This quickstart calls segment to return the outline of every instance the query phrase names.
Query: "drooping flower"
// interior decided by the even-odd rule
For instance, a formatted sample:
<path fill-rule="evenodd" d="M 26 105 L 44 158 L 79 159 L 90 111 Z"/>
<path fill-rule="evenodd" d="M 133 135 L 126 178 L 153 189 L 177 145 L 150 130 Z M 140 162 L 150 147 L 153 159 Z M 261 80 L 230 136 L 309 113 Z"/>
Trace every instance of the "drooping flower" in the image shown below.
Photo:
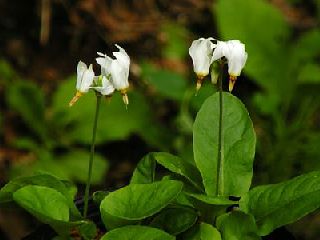
<path fill-rule="evenodd" d="M 214 61 L 224 57 L 227 59 L 228 66 L 229 80 L 229 91 L 231 92 L 234 86 L 236 80 L 238 76 L 240 76 L 242 70 L 245 65 L 248 55 L 246 51 L 245 50 L 245 45 L 238 40 L 230 40 L 225 42 L 223 41 L 217 41 L 217 43 L 216 47 L 213 52 L 212 61 Z"/>
<path fill-rule="evenodd" d="M 113 85 L 110 80 L 109 80 L 104 76 L 99 76 L 96 80 L 96 85 L 98 86 L 92 87 L 101 94 L 105 96 L 109 96 L 113 93 L 115 89 Z"/>
<path fill-rule="evenodd" d="M 213 61 L 212 57 L 213 51 L 216 45 L 211 42 L 213 38 L 201 38 L 193 41 L 192 44 L 189 49 L 189 54 L 191 57 L 193 61 L 193 66 L 194 70 L 197 75 L 197 90 L 199 90 L 202 84 L 203 78 L 209 74 L 209 70 L 210 66 Z"/>
<path fill-rule="evenodd" d="M 92 68 L 92 64 L 89 65 L 89 68 L 87 68 L 87 65 L 81 61 L 79 61 L 77 65 L 77 80 L 76 87 L 77 91 L 75 95 L 72 99 L 69 104 L 69 106 L 72 106 L 84 93 L 88 92 L 93 82 L 94 77 L 94 73 Z"/>
<path fill-rule="evenodd" d="M 101 66 L 102 75 L 104 75 L 107 79 L 108 80 L 109 79 L 113 86 L 116 90 L 120 91 L 123 97 L 123 100 L 126 105 L 129 103 L 127 93 L 127 91 L 129 87 L 129 83 L 128 79 L 129 75 L 130 57 L 128 55 L 125 50 L 118 45 L 115 46 L 120 50 L 117 52 L 113 52 L 113 57 L 114 55 L 115 59 L 113 59 L 106 55 L 101 53 L 97 53 L 100 57 L 96 58 L 97 63 Z"/>

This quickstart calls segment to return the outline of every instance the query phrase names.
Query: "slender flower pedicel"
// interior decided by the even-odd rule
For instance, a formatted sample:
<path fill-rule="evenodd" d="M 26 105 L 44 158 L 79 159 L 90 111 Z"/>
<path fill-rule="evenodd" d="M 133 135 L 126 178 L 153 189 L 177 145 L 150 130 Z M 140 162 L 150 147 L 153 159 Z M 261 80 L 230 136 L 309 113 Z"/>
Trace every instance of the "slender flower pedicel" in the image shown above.
<path fill-rule="evenodd" d="M 94 73 L 92 68 L 92 64 L 91 63 L 88 69 L 87 66 L 87 65 L 81 61 L 79 61 L 77 67 L 77 80 L 76 87 L 77 91 L 75 95 L 72 99 L 69 104 L 69 106 L 72 106 L 84 93 L 88 92 L 93 82 L 94 77 Z"/>
<path fill-rule="evenodd" d="M 201 38 L 193 41 L 191 46 L 189 49 L 189 54 L 191 57 L 193 61 L 193 66 L 194 70 L 197 75 L 197 82 L 196 89 L 199 90 L 202 84 L 204 77 L 208 75 L 210 66 L 213 60 L 212 57 L 213 49 L 214 49 L 216 45 L 211 42 L 213 38 Z"/>
<path fill-rule="evenodd" d="M 238 76 L 240 76 L 242 70 L 246 62 L 248 55 L 246 51 L 245 50 L 245 45 L 238 40 L 230 40 L 225 42 L 223 41 L 218 41 L 216 47 L 213 52 L 212 61 L 214 61 L 224 57 L 226 58 L 228 63 L 229 83 L 229 91 L 231 92 L 234 86 L 236 80 Z"/>

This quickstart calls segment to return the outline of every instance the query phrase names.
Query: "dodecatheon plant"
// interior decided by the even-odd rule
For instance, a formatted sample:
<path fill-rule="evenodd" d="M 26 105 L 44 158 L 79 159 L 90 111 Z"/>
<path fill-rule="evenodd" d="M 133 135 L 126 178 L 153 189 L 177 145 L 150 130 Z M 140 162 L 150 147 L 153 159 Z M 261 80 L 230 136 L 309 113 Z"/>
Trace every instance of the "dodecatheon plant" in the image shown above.
<path fill-rule="evenodd" d="M 191 46 L 189 49 L 189 54 L 191 57 L 193 62 L 193 66 L 194 70 L 197 75 L 197 82 L 196 87 L 197 91 L 199 90 L 202 84 L 204 77 L 208 75 L 210 66 L 212 64 L 213 60 L 212 56 L 213 52 L 213 49 L 217 46 L 211 42 L 211 41 L 215 40 L 212 38 L 201 38 L 193 41 Z"/>
<path fill-rule="evenodd" d="M 106 55 L 101 53 L 97 54 L 101 57 L 96 58 L 97 63 L 101 66 L 102 71 L 101 69 L 102 75 L 106 76 L 106 80 L 110 80 L 114 88 L 122 93 L 124 103 L 127 105 L 129 104 L 128 96 L 127 95 L 127 91 L 129 87 L 129 83 L 128 78 L 129 74 L 130 58 L 124 49 L 120 47 L 120 46 L 116 44 L 115 46 L 120 50 L 117 52 L 113 52 L 113 57 L 114 55 L 115 59 L 113 59 Z"/>
<path fill-rule="evenodd" d="M 245 50 L 245 45 L 238 40 L 230 40 L 225 42 L 223 41 L 217 41 L 217 43 L 216 47 L 213 52 L 212 59 L 212 61 L 215 61 L 224 57 L 226 58 L 228 64 L 229 82 L 229 91 L 231 92 L 234 86 L 235 82 L 237 78 L 241 73 L 241 71 L 243 68 L 246 62 L 248 55 L 246 51 Z"/>
<path fill-rule="evenodd" d="M 79 61 L 77 65 L 77 80 L 76 87 L 77 91 L 75 95 L 72 99 L 69 104 L 69 106 L 72 106 L 84 93 L 88 92 L 93 82 L 94 77 L 94 73 L 92 68 L 92 64 L 89 65 L 89 68 L 87 68 L 87 65 L 81 61 Z"/>

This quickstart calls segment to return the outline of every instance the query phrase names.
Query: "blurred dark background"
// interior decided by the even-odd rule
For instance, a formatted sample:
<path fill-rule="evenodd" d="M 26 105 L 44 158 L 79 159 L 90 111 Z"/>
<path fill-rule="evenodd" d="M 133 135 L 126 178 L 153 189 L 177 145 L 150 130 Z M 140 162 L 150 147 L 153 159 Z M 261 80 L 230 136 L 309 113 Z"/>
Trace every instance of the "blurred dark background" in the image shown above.
<path fill-rule="evenodd" d="M 94 107 L 94 93 L 88 93 L 78 101 L 74 107 L 69 108 L 68 104 L 75 91 L 76 63 L 81 60 L 88 64 L 93 63 L 96 74 L 100 71 L 95 63 L 96 51 L 109 54 L 116 50 L 114 43 L 126 49 L 131 58 L 129 104 L 127 111 L 117 93 L 102 104 L 97 137 L 98 142 L 93 175 L 94 189 L 115 189 L 127 183 L 136 164 L 149 151 L 169 151 L 188 160 L 192 159 L 192 124 L 197 111 L 205 99 L 216 90 L 208 79 L 195 97 L 195 76 L 188 50 L 192 40 L 202 37 L 213 37 L 223 40 L 238 39 L 245 43 L 249 58 L 242 75 L 237 81 L 233 94 L 239 97 L 246 105 L 253 121 L 258 140 L 253 185 L 279 182 L 309 171 L 320 169 L 320 94 L 320 2 L 316 0 L 214 0 L 141 0 L 137 1 L 121 0 L 40 0 L 34 1 L 0 0 L 0 181 L 1 187 L 12 178 L 38 171 L 45 171 L 73 181 L 79 186 L 79 196 L 81 196 L 86 175 Z M 18 239 L 35 226 L 25 214 L 3 210 L 0 214 L 0 229 L 10 239 Z M 320 216 L 319 211 L 288 227 L 298 239 L 320 239 Z"/>

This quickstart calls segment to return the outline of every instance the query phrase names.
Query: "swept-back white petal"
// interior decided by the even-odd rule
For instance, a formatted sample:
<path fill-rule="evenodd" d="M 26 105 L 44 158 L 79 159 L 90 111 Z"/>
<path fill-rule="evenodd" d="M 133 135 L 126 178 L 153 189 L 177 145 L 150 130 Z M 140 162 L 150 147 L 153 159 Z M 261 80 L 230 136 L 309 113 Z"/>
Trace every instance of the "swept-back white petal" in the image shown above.
<path fill-rule="evenodd" d="M 120 90 L 125 89 L 129 87 L 129 83 L 128 79 L 129 73 L 130 59 L 128 55 L 124 49 L 117 45 L 116 46 L 119 50 L 119 52 L 113 52 L 113 55 L 117 58 L 113 60 L 112 61 L 110 67 L 111 76 L 112 76 L 111 80 L 115 89 Z"/>
<path fill-rule="evenodd" d="M 79 79 L 79 86 L 77 86 L 77 90 L 83 93 L 88 92 L 93 81 L 94 77 L 94 73 L 92 68 L 92 64 L 90 64 L 89 68 L 84 71 Z"/>
<path fill-rule="evenodd" d="M 203 77 L 209 74 L 209 69 L 212 62 L 212 59 L 213 49 L 217 46 L 210 41 L 215 39 L 211 38 L 205 39 L 201 38 L 193 41 L 189 49 L 189 54 L 191 57 L 193 61 L 193 67 L 195 72 L 198 76 Z"/>

